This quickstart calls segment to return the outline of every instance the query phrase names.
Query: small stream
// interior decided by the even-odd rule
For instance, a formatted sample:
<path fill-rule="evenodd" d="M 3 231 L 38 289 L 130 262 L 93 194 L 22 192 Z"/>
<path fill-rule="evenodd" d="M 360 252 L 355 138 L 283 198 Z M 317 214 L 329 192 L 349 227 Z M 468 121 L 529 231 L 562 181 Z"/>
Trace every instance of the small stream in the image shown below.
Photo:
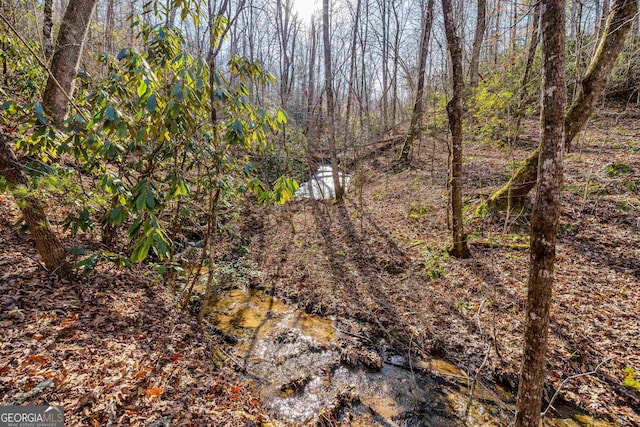
<path fill-rule="evenodd" d="M 248 378 L 260 392 L 262 403 L 279 421 L 291 425 L 315 424 L 324 420 L 328 424 L 337 421 L 356 426 L 454 426 L 465 425 L 507 425 L 513 414 L 513 405 L 505 403 L 514 397 L 477 384 L 473 401 L 465 417 L 469 396 L 465 373 L 449 362 L 437 359 L 408 361 L 400 355 L 390 354 L 380 355 L 369 350 L 344 349 L 343 339 L 349 338 L 338 327 L 335 320 L 307 314 L 283 303 L 261 291 L 234 289 L 224 292 L 208 304 L 208 312 L 217 331 L 231 341 L 235 342 L 237 362 L 243 364 Z M 607 426 L 612 425 L 573 411 L 565 411 L 566 415 L 555 418 L 546 416 L 544 424 L 550 426 Z"/>

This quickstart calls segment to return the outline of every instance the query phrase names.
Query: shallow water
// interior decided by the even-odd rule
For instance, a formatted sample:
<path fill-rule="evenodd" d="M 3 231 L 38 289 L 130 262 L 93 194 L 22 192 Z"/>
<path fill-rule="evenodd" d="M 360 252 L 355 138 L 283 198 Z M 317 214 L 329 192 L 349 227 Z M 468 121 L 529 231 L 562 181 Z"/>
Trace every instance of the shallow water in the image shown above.
<path fill-rule="evenodd" d="M 295 194 L 295 199 L 300 199 L 311 198 L 317 200 L 329 200 L 335 198 L 335 189 L 333 179 L 333 171 L 331 165 L 322 165 L 308 181 L 301 185 Z M 339 175 L 339 179 L 342 186 L 346 189 L 348 188 L 351 181 L 351 176 L 340 172 Z"/>
<path fill-rule="evenodd" d="M 441 359 L 409 361 L 398 355 L 386 355 L 379 371 L 373 371 L 364 367 L 352 368 L 344 363 L 344 352 L 340 347 L 341 332 L 336 329 L 335 320 L 307 314 L 283 303 L 261 291 L 236 289 L 223 293 L 208 304 L 208 311 L 214 324 L 223 332 L 239 339 L 236 348 L 249 378 L 260 392 L 262 403 L 280 422 L 295 425 L 316 423 L 320 418 L 338 420 L 350 425 L 375 426 L 447 426 L 464 425 L 465 414 L 469 398 L 469 391 L 465 385 L 466 374 L 454 365 Z M 504 402 L 514 399 L 505 393 L 478 383 L 465 425 L 508 425 L 513 413 L 513 405 Z M 567 409 L 565 416 L 545 419 L 545 426 L 594 426 L 603 427 L 611 425 Z M 452 383 L 442 379 L 448 376 L 457 378 Z"/>

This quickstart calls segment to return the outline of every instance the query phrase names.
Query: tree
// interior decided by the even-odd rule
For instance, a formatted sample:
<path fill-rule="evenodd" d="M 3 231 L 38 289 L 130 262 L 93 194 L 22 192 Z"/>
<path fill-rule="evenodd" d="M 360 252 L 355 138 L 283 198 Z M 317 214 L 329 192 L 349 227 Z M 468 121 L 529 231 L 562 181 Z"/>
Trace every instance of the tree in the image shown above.
<path fill-rule="evenodd" d="M 349 75 L 347 101 L 345 123 L 345 140 L 348 141 L 349 137 L 349 132 L 351 113 L 355 91 L 354 87 L 355 83 L 356 61 L 356 56 L 357 38 L 360 18 L 361 10 L 361 0 L 357 0 L 352 37 L 350 51 L 350 60 Z"/>
<path fill-rule="evenodd" d="M 593 111 L 598 100 L 606 84 L 614 64 L 623 46 L 627 34 L 631 27 L 638 12 L 638 0 L 614 0 L 611 10 L 596 51 L 583 77 L 576 97 L 566 115 L 565 124 L 567 135 L 566 150 L 570 151 L 571 143 L 580 131 Z"/>
<path fill-rule="evenodd" d="M 51 64 L 51 70 L 43 96 L 43 106 L 46 112 L 51 116 L 56 127 L 61 127 L 67 114 L 70 100 L 74 92 L 74 83 L 89 26 L 90 20 L 98 0 L 71 0 L 65 12 L 56 42 Z"/>
<path fill-rule="evenodd" d="M 43 10 L 43 49 L 44 57 L 45 61 L 48 61 L 51 55 L 52 47 L 53 49 L 52 42 L 53 14 L 52 10 L 53 0 L 45 0 Z"/>
<path fill-rule="evenodd" d="M 555 249 L 563 186 L 564 126 L 564 110 L 566 102 L 565 65 L 565 0 L 542 0 L 543 76 L 539 167 L 536 198 L 531 220 L 530 255 L 530 262 L 525 319 L 524 345 L 516 409 L 516 426 L 538 426 L 540 422 L 541 403 L 545 373 L 545 361 L 549 330 L 551 300 L 555 258 Z"/>
<path fill-rule="evenodd" d="M 479 64 L 480 54 L 486 28 L 486 0 L 478 0 L 477 5 L 477 14 L 476 27 L 475 31 L 469 70 L 470 76 L 470 86 L 475 89 L 478 85 L 479 79 Z"/>
<path fill-rule="evenodd" d="M 311 28 L 309 36 L 310 40 L 309 55 L 309 62 L 307 91 L 307 105 L 306 128 L 306 133 L 308 137 L 311 132 L 311 127 L 313 116 L 315 101 L 315 92 L 314 94 L 315 85 L 314 74 L 316 57 L 317 35 L 315 24 L 315 17 L 312 17 L 311 22 Z"/>
<path fill-rule="evenodd" d="M 425 76 L 427 56 L 430 36 L 433 19 L 433 0 L 428 0 L 427 4 L 422 16 L 422 34 L 420 46 L 419 68 L 418 75 L 418 81 L 414 106 L 412 114 L 410 126 L 407 138 L 402 147 L 399 159 L 400 163 L 406 164 L 409 162 L 409 158 L 412 148 L 414 139 L 420 138 L 420 122 L 422 117 Z"/>
<path fill-rule="evenodd" d="M 446 104 L 450 130 L 452 137 L 450 152 L 451 163 L 450 168 L 450 179 L 451 193 L 453 245 L 451 252 L 454 257 L 465 258 L 470 257 L 470 252 L 467 246 L 466 236 L 464 230 L 462 211 L 462 162 L 463 158 L 462 149 L 463 136 L 462 131 L 464 79 L 462 61 L 462 48 L 460 39 L 456 33 L 451 0 L 442 0 L 442 8 L 448 49 L 451 57 L 453 85 L 453 98 Z"/>
<path fill-rule="evenodd" d="M 0 170 L 6 181 L 9 189 L 13 195 L 20 209 L 43 263 L 50 273 L 56 273 L 63 277 L 68 277 L 70 273 L 70 267 L 66 260 L 66 252 L 60 240 L 52 228 L 45 212 L 45 204 L 29 190 L 30 177 L 23 171 L 23 167 L 13 152 L 10 145 L 10 136 L 0 132 Z"/>
<path fill-rule="evenodd" d="M 524 108 L 525 102 L 528 96 L 528 87 L 532 68 L 539 40 L 540 3 L 537 1 L 533 7 L 533 14 L 530 31 L 530 37 L 527 58 L 520 88 L 520 95 L 515 114 L 516 123 L 514 127 L 514 139 L 517 144 L 522 119 L 524 115 Z"/>
<path fill-rule="evenodd" d="M 342 202 L 344 190 L 340 182 L 338 169 L 336 148 L 335 127 L 335 104 L 334 104 L 331 57 L 331 50 L 329 28 L 329 0 L 323 0 L 323 35 L 324 51 L 325 73 L 325 86 L 327 109 L 329 124 L 329 148 L 332 167 L 332 173 L 335 191 L 335 201 Z"/>
<path fill-rule="evenodd" d="M 610 13 L 595 53 L 582 79 L 581 88 L 565 116 L 566 141 L 565 145 L 570 147 L 572 141 L 584 126 L 605 86 L 606 82 L 624 42 L 626 36 L 633 23 L 638 10 L 638 0 L 614 0 Z M 526 159 L 524 163 L 504 186 L 492 194 L 490 198 L 478 210 L 502 210 L 508 207 L 516 209 L 524 205 L 528 194 L 536 185 L 539 153 L 539 147 Z"/>
<path fill-rule="evenodd" d="M 49 77 L 43 98 L 43 107 L 52 117 L 55 126 L 61 126 L 66 115 L 73 91 L 73 81 L 77 72 L 78 64 L 91 16 L 98 0 L 71 0 L 64 15 L 51 64 Z M 22 212 L 26 224 L 35 242 L 36 247 L 45 266 L 51 272 L 56 272 L 63 277 L 70 277 L 71 269 L 66 258 L 66 252 L 60 240 L 51 227 L 45 212 L 45 204 L 28 190 L 29 177 L 22 171 L 22 167 L 12 150 L 8 135 L 0 134 L 0 168 L 15 199 Z"/>

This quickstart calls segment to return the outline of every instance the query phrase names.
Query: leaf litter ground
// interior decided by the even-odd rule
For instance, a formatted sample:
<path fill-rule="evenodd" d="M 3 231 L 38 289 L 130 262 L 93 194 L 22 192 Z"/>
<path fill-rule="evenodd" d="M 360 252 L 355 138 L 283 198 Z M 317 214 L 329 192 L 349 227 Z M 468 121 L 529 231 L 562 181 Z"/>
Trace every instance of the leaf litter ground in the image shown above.
<path fill-rule="evenodd" d="M 264 273 L 261 285 L 277 296 L 312 313 L 336 316 L 345 330 L 375 352 L 390 347 L 426 357 L 443 356 L 473 377 L 482 365 L 480 376 L 485 382 L 515 393 L 521 351 L 522 322 L 528 263 L 528 214 L 472 219 L 473 208 L 506 180 L 514 165 L 506 159 L 522 159 L 534 148 L 525 146 L 508 152 L 479 143 L 465 146 L 465 191 L 472 260 L 456 260 L 447 256 L 446 148 L 441 141 L 429 140 L 418 146 L 413 168 L 394 172 L 392 151 L 373 156 L 353 171 L 354 182 L 345 205 L 301 201 L 276 209 L 252 209 L 242 229 L 252 238 L 249 255 Z M 64 404 L 69 425 L 165 425 L 171 419 L 173 425 L 248 425 L 270 421 L 251 386 L 227 365 L 214 369 L 213 357 L 224 344 L 206 335 L 191 315 L 178 309 L 174 291 L 143 271 L 124 272 L 103 266 L 74 285 L 46 275 L 27 236 L 19 234 L 13 225 L 19 215 L 13 201 L 0 194 L 0 302 L 3 339 L 0 345 L 0 399 L 1 403 Z M 567 376 L 598 370 L 595 374 L 569 379 L 560 391 L 560 400 L 622 425 L 639 425 L 640 393 L 623 385 L 626 367 L 640 371 L 640 207 L 640 162 L 637 120 L 610 115 L 595 119 L 566 163 L 567 175 L 560 234 L 545 400 L 549 398 Z M 530 140 L 535 140 L 535 123 L 529 123 Z"/>

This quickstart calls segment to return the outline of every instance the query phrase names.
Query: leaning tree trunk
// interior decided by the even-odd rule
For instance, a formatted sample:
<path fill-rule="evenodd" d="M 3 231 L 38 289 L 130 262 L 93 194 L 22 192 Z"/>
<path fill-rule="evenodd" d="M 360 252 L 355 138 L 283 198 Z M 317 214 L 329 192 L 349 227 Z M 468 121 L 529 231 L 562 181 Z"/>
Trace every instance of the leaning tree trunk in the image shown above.
<path fill-rule="evenodd" d="M 53 124 L 57 127 L 61 126 L 67 114 L 69 106 L 69 97 L 73 97 L 75 77 L 78 71 L 79 63 L 92 14 L 98 0 L 71 0 L 68 5 L 63 18 L 52 59 L 50 68 L 54 77 L 49 76 L 43 96 L 43 106 L 53 120 Z"/>
<path fill-rule="evenodd" d="M 583 77 L 578 93 L 566 115 L 565 124 L 567 136 L 566 150 L 570 151 L 572 141 L 580 131 L 592 112 L 606 84 L 614 64 L 623 46 L 627 33 L 632 26 L 638 11 L 638 0 L 614 0 L 611 10 L 601 37 L 600 42 L 588 68 Z"/>
<path fill-rule="evenodd" d="M 470 256 L 463 227 L 462 204 L 462 142 L 463 137 L 462 130 L 464 78 L 462 64 L 462 49 L 461 42 L 455 30 L 451 0 L 442 0 L 442 6 L 447 43 L 451 58 L 453 83 L 453 96 L 447 105 L 447 110 L 450 129 L 452 135 L 451 150 L 451 167 L 450 172 L 452 217 L 453 246 L 450 252 L 454 257 L 465 258 Z"/>
<path fill-rule="evenodd" d="M 543 87 L 540 144 L 539 169 L 536 198 L 531 220 L 530 262 L 527 299 L 524 323 L 524 345 L 517 400 L 515 426 L 520 427 L 536 427 L 540 425 L 541 404 L 545 375 L 545 362 L 549 329 L 556 240 L 563 186 L 564 126 L 564 111 L 566 103 L 565 66 L 565 0 L 542 0 L 543 74 Z"/>
<path fill-rule="evenodd" d="M 29 191 L 29 177 L 23 172 L 22 168 L 10 146 L 10 136 L 0 132 L 0 172 L 4 177 L 20 209 L 43 263 L 49 272 L 58 274 L 62 277 L 69 277 L 71 269 L 66 259 L 66 254 L 62 244 L 52 229 L 45 212 L 44 203 Z"/>
<path fill-rule="evenodd" d="M 425 77 L 426 63 L 430 36 L 433 19 L 433 10 L 434 0 L 428 0 L 426 8 L 423 15 L 422 35 L 420 47 L 419 70 L 416 97 L 409 130 L 407 138 L 403 144 L 399 158 L 399 162 L 405 164 L 409 164 L 409 156 L 412 150 L 413 141 L 420 138 L 420 124 L 422 115 Z"/>
<path fill-rule="evenodd" d="M 340 181 L 337 160 L 335 129 L 335 106 L 334 104 L 331 59 L 331 47 L 329 37 L 329 0 L 323 0 L 323 35 L 324 51 L 325 73 L 325 85 L 327 110 L 329 125 L 329 148 L 332 165 L 332 173 L 335 192 L 335 201 L 342 202 L 344 190 Z"/>
<path fill-rule="evenodd" d="M 580 91 L 565 116 L 566 140 L 565 144 L 568 148 L 572 141 L 585 124 L 603 90 L 614 63 L 623 46 L 626 35 L 631 27 L 638 10 L 638 0 L 614 0 L 613 4 L 597 49 L 583 78 Z M 504 186 L 498 190 L 478 209 L 478 213 L 483 213 L 487 211 L 504 210 L 508 207 L 515 208 L 524 204 L 528 194 L 536 184 L 539 148 L 526 159 L 524 163 Z"/>

